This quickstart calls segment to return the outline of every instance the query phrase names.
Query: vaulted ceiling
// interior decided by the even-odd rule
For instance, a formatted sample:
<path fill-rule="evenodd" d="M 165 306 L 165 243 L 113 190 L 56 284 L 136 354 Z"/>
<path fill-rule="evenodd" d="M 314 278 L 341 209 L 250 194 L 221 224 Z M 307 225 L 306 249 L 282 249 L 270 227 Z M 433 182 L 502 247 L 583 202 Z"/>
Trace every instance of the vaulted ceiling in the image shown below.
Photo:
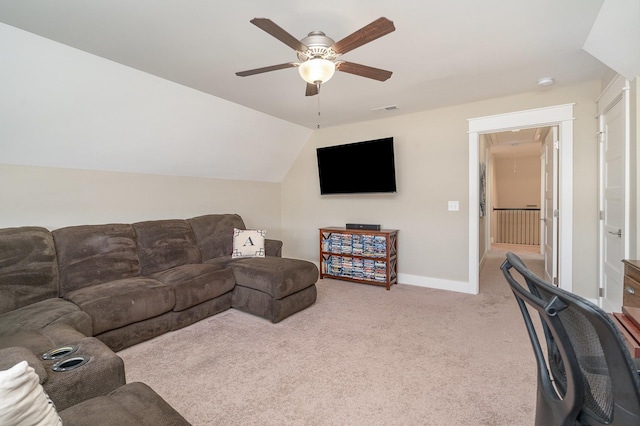
<path fill-rule="evenodd" d="M 245 0 L 206 1 L 124 0 L 17 0 L 0 2 L 0 22 L 22 29 L 84 51 L 311 129 L 418 111 L 539 89 L 536 82 L 543 77 L 554 77 L 556 85 L 562 86 L 602 78 L 609 69 L 582 49 L 604 0 L 461 0 L 446 2 L 367 0 L 326 0 L 321 2 Z M 394 72 L 389 80 L 382 82 L 339 72 L 321 88 L 320 96 L 305 97 L 305 85 L 295 67 L 247 77 L 237 77 L 234 72 L 298 60 L 293 49 L 248 22 L 255 17 L 269 18 L 298 40 L 319 29 L 337 41 L 382 16 L 394 22 L 396 31 L 345 54 L 342 59 Z"/>

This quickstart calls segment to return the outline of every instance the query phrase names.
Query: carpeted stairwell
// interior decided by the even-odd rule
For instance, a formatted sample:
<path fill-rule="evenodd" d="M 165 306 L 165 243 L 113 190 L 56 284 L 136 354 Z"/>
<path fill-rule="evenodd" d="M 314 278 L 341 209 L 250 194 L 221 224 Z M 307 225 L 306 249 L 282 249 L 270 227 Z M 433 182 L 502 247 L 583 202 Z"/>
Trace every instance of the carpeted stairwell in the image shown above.
<path fill-rule="evenodd" d="M 482 271 L 480 294 L 476 296 L 399 284 L 388 291 L 383 288 L 327 279 L 319 281 L 317 304 L 276 324 L 233 309 L 178 330 L 118 352 L 125 362 L 127 381 L 145 381 L 195 425 L 531 425 L 534 420 L 536 380 L 533 354 L 516 302 L 499 269 L 504 257 L 504 252 L 490 252 Z M 537 273 L 542 273 L 538 255 L 523 255 L 523 260 Z"/>

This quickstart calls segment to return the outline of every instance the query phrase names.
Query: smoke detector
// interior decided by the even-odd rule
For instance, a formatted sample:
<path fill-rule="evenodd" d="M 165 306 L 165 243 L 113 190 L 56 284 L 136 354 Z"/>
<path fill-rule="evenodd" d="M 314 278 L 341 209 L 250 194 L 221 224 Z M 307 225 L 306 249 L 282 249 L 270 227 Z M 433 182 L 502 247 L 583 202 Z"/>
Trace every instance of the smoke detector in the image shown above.
<path fill-rule="evenodd" d="M 554 78 L 550 77 L 543 77 L 545 78 L 540 78 L 537 83 L 538 85 L 542 87 L 549 86 L 553 84 L 554 84 Z"/>

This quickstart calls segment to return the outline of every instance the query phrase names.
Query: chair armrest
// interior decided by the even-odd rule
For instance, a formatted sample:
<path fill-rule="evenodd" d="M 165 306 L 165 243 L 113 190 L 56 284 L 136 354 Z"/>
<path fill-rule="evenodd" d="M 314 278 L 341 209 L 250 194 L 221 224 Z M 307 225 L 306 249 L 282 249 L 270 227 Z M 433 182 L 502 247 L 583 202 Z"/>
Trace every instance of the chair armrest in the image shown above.
<path fill-rule="evenodd" d="M 268 239 L 265 239 L 265 254 L 268 256 L 272 256 L 281 257 L 282 255 L 282 250 L 283 242 L 279 240 L 271 239 L 266 238 Z"/>

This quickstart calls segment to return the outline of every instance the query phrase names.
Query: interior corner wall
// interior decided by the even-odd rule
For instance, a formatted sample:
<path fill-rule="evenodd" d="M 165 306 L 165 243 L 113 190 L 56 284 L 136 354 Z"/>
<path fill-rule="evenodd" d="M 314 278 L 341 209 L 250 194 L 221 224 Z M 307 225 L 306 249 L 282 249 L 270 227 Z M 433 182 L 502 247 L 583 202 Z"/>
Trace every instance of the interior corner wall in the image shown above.
<path fill-rule="evenodd" d="M 74 225 L 110 223 L 130 223 L 147 220 L 187 218 L 205 214 L 224 213 L 236 213 L 241 215 L 247 227 L 266 229 L 270 238 L 281 239 L 280 192 L 280 183 L 274 183 L 130 173 L 80 170 L 33 166 L 0 165 L 0 228 L 24 226 L 41 226 L 51 229 Z"/>
<path fill-rule="evenodd" d="M 468 288 L 469 216 L 469 160 L 468 119 L 544 107 L 574 103 L 574 224 L 574 263 L 574 290 L 589 292 L 597 279 L 597 147 L 595 141 L 596 100 L 600 92 L 600 82 L 595 81 L 568 87 L 560 87 L 405 115 L 315 130 L 282 183 L 282 214 L 285 245 L 300 258 L 319 262 L 318 227 L 341 226 L 348 222 L 381 224 L 383 228 L 398 229 L 398 269 L 400 283 L 459 291 Z M 390 195 L 360 195 L 320 196 L 315 148 L 394 136 L 398 193 Z M 460 211 L 447 211 L 448 201 L 460 201 Z M 376 169 L 361 167 L 363 180 Z"/>

